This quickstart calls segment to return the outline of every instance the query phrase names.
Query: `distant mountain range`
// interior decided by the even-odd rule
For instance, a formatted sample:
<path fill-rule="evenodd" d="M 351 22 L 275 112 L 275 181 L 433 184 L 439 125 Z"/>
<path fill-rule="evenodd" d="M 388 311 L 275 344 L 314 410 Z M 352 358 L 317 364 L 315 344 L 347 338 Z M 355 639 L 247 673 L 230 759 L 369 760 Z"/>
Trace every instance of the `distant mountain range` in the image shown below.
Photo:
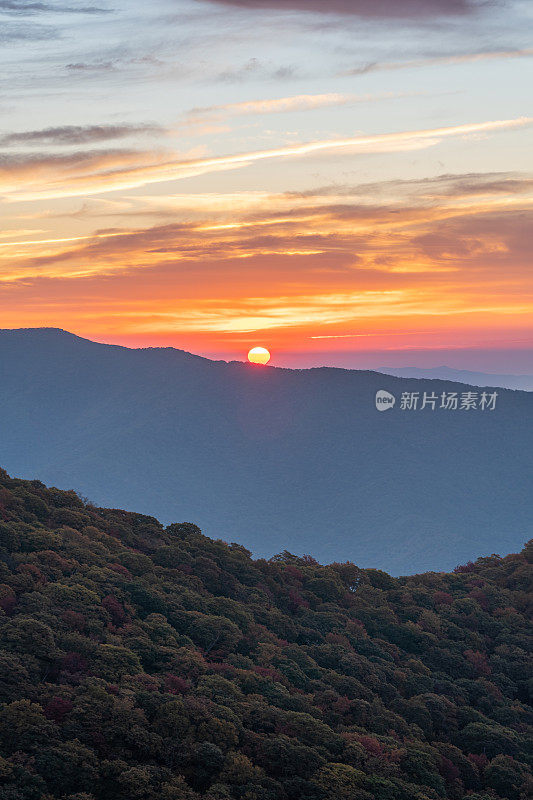
<path fill-rule="evenodd" d="M 482 553 L 506 553 L 519 549 L 531 535 L 533 458 L 533 394 L 499 388 L 496 409 L 444 410 L 439 407 L 441 394 L 472 392 L 480 400 L 481 390 L 448 381 L 399 378 L 374 372 L 323 368 L 300 370 L 255 367 L 239 362 L 216 362 L 174 349 L 132 349 L 95 343 L 56 329 L 0 331 L 0 464 L 11 473 L 76 490 L 99 505 L 131 509 L 158 517 L 164 522 L 195 521 L 208 534 L 244 544 L 256 555 L 268 556 L 286 549 L 298 554 L 309 553 L 322 561 L 352 560 L 362 566 L 380 567 L 396 574 L 448 569 Z M 435 409 L 402 410 L 401 395 L 405 392 L 438 397 Z M 375 399 L 379 389 L 395 396 L 396 404 L 384 412 L 377 411 Z"/>
<path fill-rule="evenodd" d="M 438 379 L 464 383 L 480 387 L 493 386 L 529 391 L 533 391 L 533 375 L 494 374 L 456 369 L 445 366 L 431 368 L 406 367 L 402 368 L 392 367 L 378 367 L 379 372 L 400 377 Z"/>

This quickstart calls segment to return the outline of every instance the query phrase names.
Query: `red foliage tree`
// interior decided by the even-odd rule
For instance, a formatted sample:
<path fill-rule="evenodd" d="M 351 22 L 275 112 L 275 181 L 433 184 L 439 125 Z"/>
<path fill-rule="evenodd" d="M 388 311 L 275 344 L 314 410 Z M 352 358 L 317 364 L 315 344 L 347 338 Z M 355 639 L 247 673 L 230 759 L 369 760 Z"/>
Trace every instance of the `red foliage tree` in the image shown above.
<path fill-rule="evenodd" d="M 83 673 L 87 672 L 88 666 L 87 660 L 80 654 L 76 652 L 69 652 L 61 659 L 61 669 L 72 674 L 77 673 Z"/>
<path fill-rule="evenodd" d="M 167 692 L 174 695 L 182 694 L 186 694 L 191 688 L 191 684 L 185 679 L 178 676 L 172 674 L 168 674 L 165 678 L 165 687 Z"/>
<path fill-rule="evenodd" d="M 489 664 L 488 664 L 486 655 L 480 652 L 471 650 L 465 650 L 464 655 L 468 662 L 472 665 L 478 676 L 487 676 L 491 674 L 491 669 Z"/>
<path fill-rule="evenodd" d="M 56 724 L 60 724 L 64 719 L 73 709 L 73 703 L 69 700 L 59 697 L 54 697 L 44 708 L 44 713 L 47 718 L 55 722 Z"/>
<path fill-rule="evenodd" d="M 121 627 L 124 623 L 126 619 L 126 614 L 122 605 L 114 596 L 108 594 L 102 601 L 102 605 L 111 617 L 113 624 L 117 627 Z"/>
<path fill-rule="evenodd" d="M 61 616 L 62 620 L 72 629 L 80 631 L 84 631 L 86 627 L 86 622 L 85 618 L 81 613 L 70 610 L 66 610 L 68 611 L 63 612 Z"/>

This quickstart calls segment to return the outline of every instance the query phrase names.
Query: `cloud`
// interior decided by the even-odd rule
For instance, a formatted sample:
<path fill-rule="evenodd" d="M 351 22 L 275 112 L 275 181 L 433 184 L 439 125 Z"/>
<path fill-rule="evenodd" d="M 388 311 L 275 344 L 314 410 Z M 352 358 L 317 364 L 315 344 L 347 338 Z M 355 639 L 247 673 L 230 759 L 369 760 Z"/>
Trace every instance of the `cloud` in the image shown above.
<path fill-rule="evenodd" d="M 422 201 L 441 201 L 451 198 L 455 200 L 464 197 L 505 194 L 509 196 L 526 194 L 533 190 L 533 177 L 504 172 L 445 174 L 423 179 L 401 179 L 372 183 L 351 185 L 343 184 L 332 184 L 298 192 L 286 192 L 285 197 L 299 200 L 308 200 L 312 198 L 372 197 L 377 198 L 383 195 L 415 199 Z"/>
<path fill-rule="evenodd" d="M 513 59 L 533 56 L 533 47 L 514 50 L 486 51 L 474 53 L 466 53 L 408 60 L 399 62 L 368 62 L 342 72 L 346 76 L 361 75 L 377 71 L 409 69 L 432 66 L 469 63 L 505 59 Z"/>
<path fill-rule="evenodd" d="M 77 72 L 109 72 L 117 69 L 117 61 L 96 61 L 91 63 L 87 62 L 75 62 L 67 64 L 65 68 L 70 71 Z"/>
<path fill-rule="evenodd" d="M 462 175 L 444 175 L 418 182 L 420 194 L 434 200 L 449 197 L 463 197 L 489 195 L 521 195 L 533 191 L 533 178 L 504 173 L 471 173 Z"/>
<path fill-rule="evenodd" d="M 112 171 L 135 167 L 142 155 L 138 151 L 117 148 L 115 149 L 79 151 L 68 154 L 37 153 L 33 154 L 0 154 L 0 192 L 4 192 L 8 195 L 24 185 L 30 186 L 40 184 L 48 187 L 49 196 L 59 197 L 83 194 L 75 188 L 80 181 L 90 176 L 102 182 L 105 175 Z M 152 166 L 157 158 L 151 153 Z M 37 191 L 38 196 L 42 196 L 42 191 Z"/>
<path fill-rule="evenodd" d="M 97 14 L 108 13 L 108 9 L 95 6 L 71 6 L 52 3 L 38 2 L 26 2 L 26 0 L 0 0 L 0 12 L 22 15 L 30 15 L 42 13 Z"/>
<path fill-rule="evenodd" d="M 505 119 L 447 127 L 316 141 L 245 153 L 197 158 L 178 158 L 172 153 L 139 152 L 132 150 L 94 151 L 55 156 L 5 156 L 0 159 L 0 190 L 11 199 L 27 199 L 79 196 L 141 186 L 191 177 L 248 166 L 256 162 L 287 159 L 324 152 L 345 151 L 352 153 L 370 153 L 399 152 L 422 149 L 436 145 L 446 138 L 483 134 L 529 125 L 533 122 L 530 118 Z"/>
<path fill-rule="evenodd" d="M 101 125 L 52 127 L 39 130 L 17 132 L 0 136 L 0 146 L 27 145 L 78 145 L 113 140 L 139 134 L 153 133 L 163 130 L 157 126 L 146 124 L 130 125 Z"/>
<path fill-rule="evenodd" d="M 150 54 L 129 57 L 121 56 L 108 59 L 97 59 L 90 61 L 85 61 L 71 62 L 65 65 L 65 69 L 70 73 L 86 74 L 89 76 L 92 74 L 118 72 L 122 70 L 128 70 L 140 67 L 149 68 L 160 68 L 164 66 L 164 62 L 160 59 Z"/>
<path fill-rule="evenodd" d="M 387 181 L 350 188 L 352 197 L 343 196 L 338 186 L 334 195 L 327 189 L 317 188 L 314 193 L 273 195 L 257 193 L 238 195 L 184 195 L 169 198 L 166 223 L 139 229 L 107 228 L 90 235 L 64 239 L 43 238 L 0 242 L 0 248 L 27 247 L 69 242 L 69 249 L 36 258 L 38 264 L 89 258 L 97 267 L 100 254 L 108 265 L 115 261 L 117 267 L 124 270 L 124 263 L 133 265 L 139 259 L 123 258 L 124 253 L 136 253 L 149 260 L 156 261 L 176 254 L 182 259 L 206 259 L 250 255 L 307 251 L 342 254 L 347 263 L 352 263 L 365 253 L 376 255 L 376 241 L 383 239 L 385 254 L 391 246 L 390 262 L 397 261 L 404 239 L 424 243 L 428 232 L 449 232 L 449 240 L 459 251 L 464 249 L 460 242 L 468 231 L 476 230 L 480 241 L 491 238 L 490 226 L 494 218 L 504 218 L 517 222 L 526 209 L 530 215 L 533 205 L 533 182 L 532 178 L 515 176 L 509 180 L 511 192 L 503 193 L 506 179 L 489 174 L 445 175 L 418 181 Z M 483 187 L 493 188 L 496 184 L 503 190 L 487 197 Z M 184 222 L 175 223 L 176 215 Z M 478 220 L 489 219 L 486 225 Z"/>
<path fill-rule="evenodd" d="M 401 96 L 393 93 L 387 93 L 379 95 L 362 95 L 330 93 L 314 95 L 307 94 L 262 100 L 256 100 L 194 108 L 188 113 L 193 117 L 209 115 L 222 116 L 233 116 L 282 113 L 316 109 L 325 107 L 340 106 L 358 103 L 370 102 Z"/>
<path fill-rule="evenodd" d="M 479 0 L 326 0 L 259 0 L 210 0 L 221 4 L 249 10 L 268 9 L 276 11 L 299 11 L 317 13 L 357 16 L 369 18 L 420 18 L 463 15 L 471 13 L 478 9 L 483 3 Z"/>
<path fill-rule="evenodd" d="M 471 173 L 408 181 L 393 181 L 349 187 L 318 188 L 304 197 L 261 193 L 180 195 L 170 198 L 166 222 L 148 226 L 129 216 L 114 227 L 97 230 L 89 235 L 55 240 L 43 231 L 15 231 L 0 241 L 0 283 L 4 299 L 4 325 L 9 327 L 53 324 L 87 334 L 118 337 L 137 336 L 137 345 L 172 344 L 192 351 L 223 348 L 261 330 L 273 346 L 320 335 L 338 337 L 336 347 L 366 348 L 371 340 L 366 335 L 382 335 L 376 346 L 390 347 L 391 332 L 402 347 L 427 347 L 430 334 L 432 347 L 471 344 L 487 338 L 500 341 L 530 337 L 533 289 L 530 261 L 533 196 L 531 177 L 508 173 Z M 126 198 L 133 203 L 163 203 L 164 197 Z M 59 225 L 59 236 L 64 236 L 65 225 Z"/>
<path fill-rule="evenodd" d="M 0 13 L 7 21 L 0 27 L 0 43 L 12 43 L 28 41 L 44 41 L 60 38 L 61 34 L 58 28 L 51 25 L 44 25 L 26 21 L 20 21 L 22 17 L 35 17 L 41 15 L 64 14 L 100 15 L 110 13 L 109 9 L 91 5 L 66 5 L 50 2 L 26 2 L 26 0 L 0 0 Z"/>
<path fill-rule="evenodd" d="M 0 43 L 22 42 L 29 41 L 45 41 L 59 38 L 59 33 L 57 29 L 52 26 L 36 24 L 17 24 L 11 23 L 0 28 Z"/>
<path fill-rule="evenodd" d="M 300 335 L 347 335 L 346 326 L 357 334 L 378 329 L 414 332 L 455 326 L 463 338 L 469 330 L 479 330 L 479 320 L 486 320 L 494 336 L 499 324 L 509 326 L 510 313 L 516 326 L 527 326 L 533 307 L 527 290 L 531 283 L 530 258 L 531 201 L 522 208 L 511 207 L 506 196 L 488 204 L 473 197 L 464 205 L 461 196 L 451 198 L 448 207 L 437 201 L 430 207 L 422 206 L 416 196 L 394 206 L 385 198 L 382 203 L 345 202 L 328 205 L 308 198 L 300 202 L 277 195 L 243 213 L 213 212 L 200 222 L 176 222 L 139 229 L 110 228 L 68 241 L 38 240 L 0 243 L 3 291 L 8 292 L 19 315 L 49 313 L 93 325 L 96 319 L 106 320 L 116 332 L 191 333 L 225 335 L 247 331 L 296 332 Z M 453 176 L 457 184 L 491 183 L 491 176 Z M 442 176 L 427 183 L 451 183 L 451 176 Z M 385 196 L 392 182 L 385 182 L 381 194 Z M 80 310 L 89 295 L 92 304 Z"/>
<path fill-rule="evenodd" d="M 252 78 L 256 79 L 285 81 L 296 77 L 297 70 L 295 66 L 291 65 L 274 66 L 267 62 L 265 63 L 256 58 L 251 58 L 239 67 L 234 67 L 226 69 L 214 76 L 214 80 L 226 83 L 238 83 Z"/>

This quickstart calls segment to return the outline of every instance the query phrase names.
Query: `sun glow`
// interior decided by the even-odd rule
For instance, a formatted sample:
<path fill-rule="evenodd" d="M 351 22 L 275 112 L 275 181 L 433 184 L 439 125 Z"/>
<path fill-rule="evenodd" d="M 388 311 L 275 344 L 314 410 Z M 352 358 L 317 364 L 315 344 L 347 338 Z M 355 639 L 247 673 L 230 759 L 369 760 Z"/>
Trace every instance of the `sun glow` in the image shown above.
<path fill-rule="evenodd" d="M 266 365 L 270 361 L 271 357 L 270 352 L 266 348 L 262 347 L 253 347 L 248 353 L 248 362 L 255 364 Z"/>

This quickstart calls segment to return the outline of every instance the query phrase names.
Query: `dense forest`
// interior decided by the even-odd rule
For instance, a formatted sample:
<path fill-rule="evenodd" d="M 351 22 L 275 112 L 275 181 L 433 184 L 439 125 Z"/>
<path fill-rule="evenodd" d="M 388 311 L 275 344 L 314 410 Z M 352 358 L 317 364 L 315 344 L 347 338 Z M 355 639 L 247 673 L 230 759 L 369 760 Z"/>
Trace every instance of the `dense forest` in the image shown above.
<path fill-rule="evenodd" d="M 297 557 L 287 551 L 269 560 L 254 560 L 243 546 L 208 539 L 190 522 L 163 527 L 154 517 L 95 507 L 72 493 L 47 488 L 40 482 L 12 479 L 0 472 L 0 800 L 230 800 L 494 800 L 523 800 L 531 795 L 531 681 L 529 677 L 528 603 L 531 599 L 533 542 L 518 555 L 485 557 L 444 574 L 432 573 L 400 578 L 349 563 L 319 565 L 311 556 Z"/>

